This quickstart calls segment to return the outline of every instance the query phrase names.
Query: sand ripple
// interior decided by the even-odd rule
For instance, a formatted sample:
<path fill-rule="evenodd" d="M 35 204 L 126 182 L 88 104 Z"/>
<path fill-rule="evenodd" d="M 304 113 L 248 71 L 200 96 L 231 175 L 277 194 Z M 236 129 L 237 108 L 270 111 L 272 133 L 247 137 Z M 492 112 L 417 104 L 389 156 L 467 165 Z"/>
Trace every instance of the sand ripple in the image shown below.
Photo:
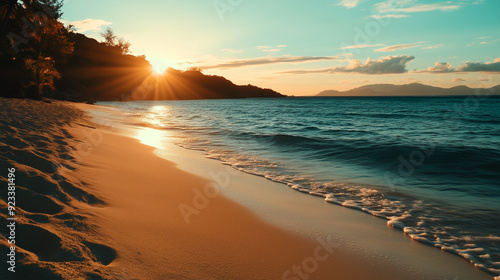
<path fill-rule="evenodd" d="M 77 168 L 78 164 L 71 155 L 71 148 L 81 141 L 70 134 L 69 128 L 89 123 L 87 117 L 79 110 L 64 102 L 43 103 L 38 101 L 0 98 L 0 182 L 1 186 L 0 191 L 0 224 L 7 225 L 7 168 L 16 168 L 16 215 L 18 219 L 16 227 L 17 264 L 15 278 L 5 269 L 0 270 L 0 279 L 114 279 L 118 278 L 108 267 L 118 256 L 114 249 L 102 244 L 93 227 L 88 221 L 90 215 L 80 208 L 81 204 L 91 207 L 102 207 L 105 203 L 85 188 L 86 184 L 73 177 L 70 171 Z M 9 251 L 7 227 L 1 227 L 0 232 L 0 255 L 5 256 Z"/>

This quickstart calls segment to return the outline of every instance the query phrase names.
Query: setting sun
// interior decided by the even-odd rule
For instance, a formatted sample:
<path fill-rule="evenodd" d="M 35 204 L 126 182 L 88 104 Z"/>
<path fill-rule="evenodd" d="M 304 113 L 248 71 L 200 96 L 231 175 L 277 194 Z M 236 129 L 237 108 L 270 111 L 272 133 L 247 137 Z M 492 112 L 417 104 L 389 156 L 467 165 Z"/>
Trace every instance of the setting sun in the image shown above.
<path fill-rule="evenodd" d="M 159 76 L 165 74 L 165 72 L 168 67 L 160 64 L 152 64 L 152 73 L 155 75 Z"/>
<path fill-rule="evenodd" d="M 500 19 L 500 0 L 325 0 L 307 1 L 231 0 L 189 1 L 167 0 L 118 1 L 86 0 L 0 0 L 0 219 L 4 225 L 0 232 L 0 279 L 46 280 L 179 279 L 264 279 L 413 280 L 450 279 L 500 280 Z"/>

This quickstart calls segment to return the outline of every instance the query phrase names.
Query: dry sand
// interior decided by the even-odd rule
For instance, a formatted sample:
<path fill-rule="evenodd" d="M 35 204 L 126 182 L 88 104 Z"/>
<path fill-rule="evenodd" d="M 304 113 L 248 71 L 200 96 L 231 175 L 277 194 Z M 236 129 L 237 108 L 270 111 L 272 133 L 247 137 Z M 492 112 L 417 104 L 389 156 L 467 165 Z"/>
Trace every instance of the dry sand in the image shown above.
<path fill-rule="evenodd" d="M 141 144 L 136 140 L 101 130 L 101 135 L 91 137 L 100 143 L 85 160 L 85 166 L 75 171 L 75 176 L 87 179 L 95 194 L 107 202 L 109 206 L 95 211 L 97 217 L 94 221 L 108 238 L 110 246 L 116 249 L 121 257 L 112 264 L 123 275 L 143 279 L 283 279 L 314 279 L 413 279 L 400 271 L 379 267 L 368 266 L 347 255 L 340 254 L 335 248 L 322 248 L 320 242 L 307 239 L 265 223 L 248 210 L 220 195 L 205 198 L 209 201 L 206 207 L 198 207 L 196 215 L 190 216 L 190 224 L 186 222 L 179 209 L 180 204 L 194 207 L 195 203 L 204 204 L 203 200 L 194 201 L 210 182 L 202 178 L 178 169 L 175 164 L 156 156 L 152 147 Z M 301 266 L 307 258 L 306 267 L 295 274 L 293 266 Z M 335 241 L 323 236 L 323 243 L 331 243 L 335 247 Z M 313 260 L 316 251 L 321 260 Z M 73 134 L 78 134 L 83 129 L 79 128 Z"/>
<path fill-rule="evenodd" d="M 76 145 L 81 141 L 69 133 L 70 126 L 80 126 L 87 121 L 82 112 L 78 110 L 59 103 L 46 104 L 38 101 L 0 98 L 0 171 L 0 184 L 2 184 L 0 195 L 0 218 L 2 227 L 0 229 L 0 279 L 83 279 L 83 275 L 99 275 L 113 277 L 107 271 L 106 264 L 116 255 L 115 251 L 101 242 L 93 224 L 89 223 L 91 212 L 81 211 L 78 205 L 83 204 L 96 208 L 103 207 L 105 203 L 87 191 L 84 183 L 68 173 L 61 176 L 55 171 L 59 169 L 71 170 L 79 167 L 71 155 L 71 147 Z M 16 188 L 15 202 L 17 223 L 15 228 L 16 256 L 15 273 L 9 272 L 6 258 L 10 245 L 6 238 L 10 233 L 6 226 L 7 222 L 7 168 L 15 168 Z"/>
<path fill-rule="evenodd" d="M 306 238 L 266 223 L 251 211 L 221 195 L 215 195 L 205 200 L 193 201 L 197 193 L 203 193 L 210 180 L 180 170 L 176 164 L 156 156 L 152 147 L 144 145 L 134 139 L 115 134 L 107 130 L 98 128 L 80 111 L 62 102 L 47 104 L 35 101 L 0 99 L 2 109 L 0 121 L 0 183 L 7 186 L 7 168 L 16 167 L 16 179 L 17 223 L 16 230 L 17 262 L 15 277 L 7 271 L 3 259 L 8 252 L 6 227 L 0 229 L 1 279 L 295 279 L 421 279 L 420 275 L 389 263 L 367 262 L 339 249 L 320 245 L 328 241 L 328 236 L 321 236 L 322 242 Z M 179 210 L 179 205 L 197 206 L 202 203 L 188 224 Z M 2 224 L 6 223 L 6 192 L 1 191 L 0 202 Z"/>

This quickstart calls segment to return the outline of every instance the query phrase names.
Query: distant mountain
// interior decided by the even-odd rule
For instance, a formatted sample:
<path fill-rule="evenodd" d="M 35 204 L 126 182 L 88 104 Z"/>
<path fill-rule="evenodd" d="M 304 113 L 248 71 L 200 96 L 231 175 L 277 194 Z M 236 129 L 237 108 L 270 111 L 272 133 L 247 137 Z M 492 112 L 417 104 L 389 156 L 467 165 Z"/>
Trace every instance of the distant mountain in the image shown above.
<path fill-rule="evenodd" d="M 402 85 L 384 84 L 377 84 L 364 86 L 346 91 L 329 90 L 323 91 L 316 95 L 317 96 L 373 96 L 458 96 L 464 96 L 473 95 L 478 93 L 483 94 L 487 94 L 488 92 L 493 95 L 500 95 L 500 85 L 489 89 L 476 89 L 465 86 L 458 86 L 450 88 L 443 88 L 430 86 L 417 83 L 413 83 L 411 84 Z"/>
<path fill-rule="evenodd" d="M 334 90 L 327 90 L 323 91 L 316 95 L 317 96 L 338 96 L 342 93 L 340 91 Z"/>
<path fill-rule="evenodd" d="M 236 85 L 222 76 L 206 75 L 197 70 L 182 71 L 170 68 L 162 75 L 151 76 L 143 81 L 142 85 L 133 91 L 127 100 L 182 100 L 205 99 L 224 99 L 247 98 L 264 98 L 285 97 L 285 96 L 273 90 L 260 88 L 252 85 Z"/>

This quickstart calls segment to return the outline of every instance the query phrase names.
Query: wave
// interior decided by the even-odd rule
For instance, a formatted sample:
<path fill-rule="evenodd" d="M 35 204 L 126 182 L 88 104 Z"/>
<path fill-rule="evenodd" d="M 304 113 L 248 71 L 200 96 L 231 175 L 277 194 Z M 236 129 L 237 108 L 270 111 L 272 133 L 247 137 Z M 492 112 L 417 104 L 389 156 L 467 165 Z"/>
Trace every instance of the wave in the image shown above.
<path fill-rule="evenodd" d="M 169 115 L 152 124 L 139 117 L 134 124 L 169 131 L 177 135 L 178 144 L 186 148 L 204 151 L 207 157 L 218 160 L 239 170 L 285 184 L 296 191 L 322 197 L 328 202 L 359 210 L 387 220 L 387 225 L 401 230 L 411 238 L 459 255 L 492 273 L 500 269 L 495 263 L 500 263 L 500 227 L 498 199 L 500 195 L 500 153 L 497 123 L 500 115 L 494 102 L 484 104 L 477 113 L 458 118 L 451 102 L 461 102 L 460 98 L 443 100 L 434 98 L 401 102 L 396 99 L 360 99 L 284 100 L 268 103 L 264 100 L 247 100 L 209 101 L 168 103 Z M 139 115 L 151 114 L 150 110 L 142 108 Z"/>

